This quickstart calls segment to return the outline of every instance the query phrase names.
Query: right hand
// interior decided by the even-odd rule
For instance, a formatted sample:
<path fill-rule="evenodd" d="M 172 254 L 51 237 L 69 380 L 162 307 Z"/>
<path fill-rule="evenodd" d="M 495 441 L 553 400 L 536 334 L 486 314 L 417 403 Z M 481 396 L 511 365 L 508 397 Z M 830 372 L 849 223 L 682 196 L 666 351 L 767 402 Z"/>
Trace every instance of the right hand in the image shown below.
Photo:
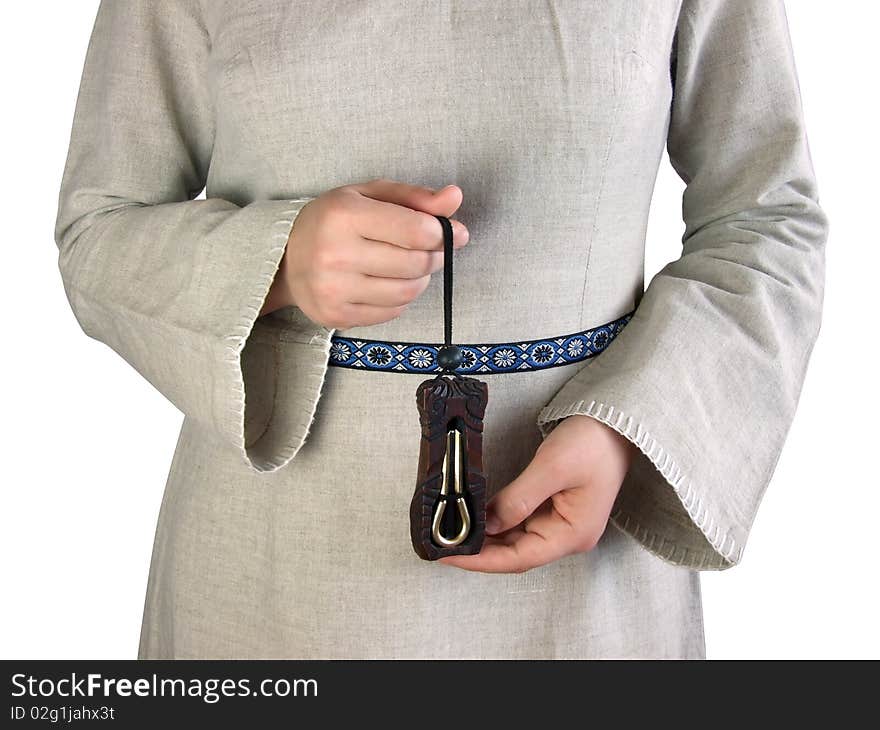
<path fill-rule="evenodd" d="M 302 207 L 291 230 L 285 253 L 261 314 L 291 304 L 300 308 L 312 321 L 329 328 L 341 329 L 384 322 L 396 318 L 427 288 L 432 274 L 443 267 L 442 227 L 434 215 L 449 217 L 452 225 L 454 247 L 459 248 L 469 241 L 469 234 L 462 222 L 450 218 L 462 203 L 462 190 L 452 184 L 438 191 L 385 179 L 376 179 L 369 182 L 342 186 L 328 191 Z"/>

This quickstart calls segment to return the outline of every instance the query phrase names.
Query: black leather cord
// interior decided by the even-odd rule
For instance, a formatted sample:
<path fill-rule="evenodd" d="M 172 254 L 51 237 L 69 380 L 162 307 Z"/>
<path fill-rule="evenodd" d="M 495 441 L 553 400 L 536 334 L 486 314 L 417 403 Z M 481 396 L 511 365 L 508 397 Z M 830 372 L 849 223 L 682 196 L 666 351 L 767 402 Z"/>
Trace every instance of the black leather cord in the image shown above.
<path fill-rule="evenodd" d="M 436 216 L 440 222 L 443 230 L 444 258 L 444 344 L 448 346 L 452 344 L 452 303 L 453 281 L 453 235 L 451 223 L 447 217 L 441 216 Z"/>
<path fill-rule="evenodd" d="M 443 232 L 444 260 L 444 345 L 438 350 L 438 363 L 440 367 L 438 377 L 444 372 L 452 374 L 456 377 L 461 377 L 456 371 L 462 362 L 463 355 L 461 349 L 452 344 L 452 308 L 453 286 L 453 233 L 451 223 L 448 218 L 441 216 L 434 216 L 440 221 Z"/>

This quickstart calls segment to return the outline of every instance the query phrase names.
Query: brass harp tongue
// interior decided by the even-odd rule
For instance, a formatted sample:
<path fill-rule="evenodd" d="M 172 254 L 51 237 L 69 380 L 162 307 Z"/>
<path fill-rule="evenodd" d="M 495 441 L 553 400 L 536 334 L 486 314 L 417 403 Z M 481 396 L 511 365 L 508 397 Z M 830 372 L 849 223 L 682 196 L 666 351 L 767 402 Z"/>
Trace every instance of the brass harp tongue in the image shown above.
<path fill-rule="evenodd" d="M 452 344 L 452 268 L 453 252 L 452 227 L 448 218 L 437 216 L 443 230 L 444 258 L 444 344 L 437 352 L 438 375 L 421 383 L 415 392 L 421 427 L 421 437 L 416 487 L 410 506 L 411 540 L 416 553 L 425 560 L 433 560 L 450 555 L 479 553 L 484 539 L 486 506 L 482 451 L 483 420 L 488 397 L 487 383 L 456 373 L 464 362 L 462 349 Z"/>

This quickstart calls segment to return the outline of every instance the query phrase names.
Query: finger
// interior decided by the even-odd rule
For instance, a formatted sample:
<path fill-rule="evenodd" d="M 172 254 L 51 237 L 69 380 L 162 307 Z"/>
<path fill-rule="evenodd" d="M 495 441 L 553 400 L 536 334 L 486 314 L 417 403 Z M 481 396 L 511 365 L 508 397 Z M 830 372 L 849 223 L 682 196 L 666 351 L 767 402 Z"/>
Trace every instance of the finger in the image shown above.
<path fill-rule="evenodd" d="M 511 528 L 527 519 L 547 498 L 569 486 L 563 475 L 563 471 L 548 457 L 538 451 L 524 470 L 508 485 L 499 491 L 488 503 L 487 510 L 486 533 L 496 534 Z"/>
<path fill-rule="evenodd" d="M 353 327 L 384 323 L 400 316 L 407 306 L 388 307 L 366 304 L 354 304 L 346 302 L 338 306 L 346 325 L 345 329 Z"/>
<path fill-rule="evenodd" d="M 519 573 L 554 561 L 578 551 L 580 536 L 573 526 L 554 510 L 552 506 L 526 521 L 524 530 L 514 530 L 509 539 L 487 538 L 480 553 L 473 555 L 451 556 L 439 559 L 443 563 L 471 571 L 493 573 Z"/>
<path fill-rule="evenodd" d="M 425 290 L 430 282 L 430 275 L 415 279 L 391 278 L 360 275 L 356 275 L 356 279 L 350 290 L 348 301 L 352 304 L 365 304 L 386 307 L 395 307 L 409 304 Z"/>
<path fill-rule="evenodd" d="M 353 214 L 355 229 L 364 238 L 385 242 L 408 249 L 435 250 L 443 250 L 443 231 L 440 223 L 434 215 L 395 204 L 366 198 L 361 198 L 363 204 L 355 207 Z M 459 221 L 451 220 L 453 237 L 453 246 L 457 248 L 466 244 L 469 236 L 466 227 Z"/>
<path fill-rule="evenodd" d="M 379 178 L 368 182 L 355 184 L 351 186 L 363 195 L 378 200 L 396 204 L 433 215 L 452 216 L 460 206 L 463 198 L 463 194 L 460 188 L 454 184 L 448 185 L 438 190 L 428 187 L 409 184 L 383 178 Z"/>
<path fill-rule="evenodd" d="M 416 279 L 433 274 L 443 268 L 443 251 L 406 249 L 386 242 L 363 239 L 356 244 L 358 250 L 353 256 L 355 260 L 353 265 L 359 273 L 371 276 L 379 276 L 391 278 Z"/>

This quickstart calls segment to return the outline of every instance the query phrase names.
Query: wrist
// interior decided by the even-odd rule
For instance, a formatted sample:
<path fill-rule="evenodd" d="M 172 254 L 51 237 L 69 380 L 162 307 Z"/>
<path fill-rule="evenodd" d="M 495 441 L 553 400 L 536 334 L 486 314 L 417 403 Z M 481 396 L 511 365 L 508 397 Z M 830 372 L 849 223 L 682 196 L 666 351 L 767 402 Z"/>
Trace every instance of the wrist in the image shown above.
<path fill-rule="evenodd" d="M 289 286 L 289 277 L 287 273 L 289 262 L 288 256 L 289 242 L 288 242 L 268 293 L 267 294 L 259 316 L 265 315 L 283 307 L 288 306 L 294 303 L 292 293 Z"/>
<path fill-rule="evenodd" d="M 585 414 L 573 414 L 566 419 L 577 420 L 586 428 L 590 430 L 595 434 L 597 431 L 601 433 L 608 446 L 617 452 L 628 470 L 638 451 L 638 447 L 632 442 L 612 427 L 601 421 Z"/>

